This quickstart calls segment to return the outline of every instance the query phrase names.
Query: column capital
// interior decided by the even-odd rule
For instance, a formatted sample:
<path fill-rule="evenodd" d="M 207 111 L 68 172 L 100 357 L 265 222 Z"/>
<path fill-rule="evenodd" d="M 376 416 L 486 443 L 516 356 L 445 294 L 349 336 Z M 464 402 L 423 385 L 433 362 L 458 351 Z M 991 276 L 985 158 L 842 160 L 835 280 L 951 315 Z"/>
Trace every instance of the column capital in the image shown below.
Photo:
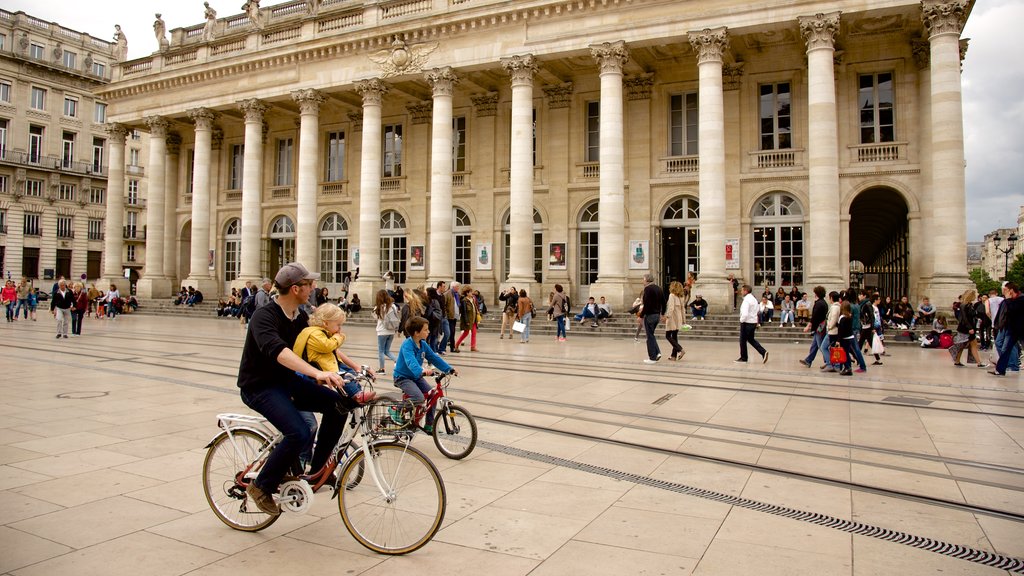
<path fill-rule="evenodd" d="M 291 92 L 291 96 L 294 101 L 299 104 L 300 114 L 304 115 L 309 114 L 317 115 L 321 104 L 325 101 L 325 97 L 321 91 L 314 89 L 299 89 Z"/>
<path fill-rule="evenodd" d="M 616 41 L 590 45 L 591 56 L 598 61 L 599 67 L 601 73 L 621 73 L 623 68 L 629 59 L 629 51 L 624 41 Z"/>
<path fill-rule="evenodd" d="M 737 90 L 741 88 L 744 62 L 738 62 L 740 63 L 728 64 L 723 65 L 723 86 L 724 90 Z"/>
<path fill-rule="evenodd" d="M 144 118 L 144 121 L 148 126 L 150 130 L 150 134 L 151 138 L 165 138 L 169 127 L 170 123 L 166 118 L 159 116 L 149 116 Z"/>
<path fill-rule="evenodd" d="M 114 143 L 116 143 L 123 146 L 130 130 L 126 125 L 118 123 L 111 123 L 106 125 L 106 131 Z"/>
<path fill-rule="evenodd" d="M 953 34 L 959 36 L 966 21 L 967 11 L 970 4 L 970 0 L 922 0 L 921 4 L 923 25 L 929 33 L 929 39 L 946 34 Z"/>
<path fill-rule="evenodd" d="M 382 103 L 383 96 L 387 94 L 390 87 L 379 78 L 372 78 L 372 79 L 356 82 L 354 90 L 362 96 L 364 106 L 369 105 L 375 105 L 380 106 Z"/>
<path fill-rule="evenodd" d="M 688 34 L 690 43 L 695 52 L 697 52 L 698 64 L 702 64 L 706 62 L 722 62 L 729 41 L 728 30 L 726 27 L 718 27 L 713 29 L 707 28 L 700 31 L 693 31 Z"/>
<path fill-rule="evenodd" d="M 430 70 L 424 74 L 426 80 L 433 90 L 433 96 L 452 96 L 455 86 L 460 80 L 451 67 L 440 67 Z"/>
<path fill-rule="evenodd" d="M 433 103 L 429 101 L 411 104 L 407 105 L 407 110 L 412 117 L 412 124 L 427 124 L 431 122 L 433 109 Z"/>
<path fill-rule="evenodd" d="M 196 124 L 196 130 L 211 130 L 214 121 L 218 115 L 217 111 L 207 108 L 194 108 L 186 111 L 187 116 Z"/>
<path fill-rule="evenodd" d="M 558 85 L 547 86 L 542 89 L 548 98 L 548 105 L 550 109 L 565 108 L 570 107 L 574 86 L 573 82 L 568 82 Z"/>
<path fill-rule="evenodd" d="M 268 108 L 266 103 L 258 99 L 244 99 L 238 103 L 238 109 L 244 113 L 246 123 L 255 122 L 263 122 L 264 116 Z"/>
<path fill-rule="evenodd" d="M 180 152 L 180 148 L 182 141 L 181 134 L 175 131 L 171 131 L 167 133 L 166 140 L 166 150 L 168 155 L 178 155 Z"/>
<path fill-rule="evenodd" d="M 825 48 L 834 50 L 835 35 L 839 29 L 841 11 L 836 11 L 826 14 L 819 13 L 813 16 L 804 16 L 798 17 L 799 28 L 806 42 L 808 51 Z"/>
<path fill-rule="evenodd" d="M 512 78 L 512 85 L 521 84 L 532 84 L 533 77 L 537 72 L 539 68 L 536 58 L 531 54 L 527 54 L 521 56 L 517 55 L 500 59 L 500 63 L 506 73 Z"/>
<path fill-rule="evenodd" d="M 477 117 L 495 116 L 497 103 L 499 99 L 499 95 L 496 91 L 489 93 L 472 95 L 470 98 L 474 106 Z"/>

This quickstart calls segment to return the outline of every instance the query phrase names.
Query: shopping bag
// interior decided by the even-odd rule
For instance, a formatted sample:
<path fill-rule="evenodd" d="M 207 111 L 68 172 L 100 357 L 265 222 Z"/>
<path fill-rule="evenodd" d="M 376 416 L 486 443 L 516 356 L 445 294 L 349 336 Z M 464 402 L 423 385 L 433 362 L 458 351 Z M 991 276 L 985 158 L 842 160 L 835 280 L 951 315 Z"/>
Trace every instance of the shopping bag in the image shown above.
<path fill-rule="evenodd" d="M 566 315 L 565 317 L 564 315 L 564 328 L 567 333 L 570 329 L 572 323 L 572 319 L 570 316 Z"/>
<path fill-rule="evenodd" d="M 874 354 L 881 355 L 885 353 L 885 348 L 881 338 L 876 332 L 872 337 L 871 348 L 871 353 Z"/>
<path fill-rule="evenodd" d="M 515 321 L 513 324 L 512 329 L 513 331 L 522 333 L 525 329 L 526 325 L 523 323 L 519 321 Z"/>
<path fill-rule="evenodd" d="M 845 364 L 847 361 L 847 353 L 842 347 L 838 345 L 830 348 L 830 363 L 834 365 L 841 364 Z"/>

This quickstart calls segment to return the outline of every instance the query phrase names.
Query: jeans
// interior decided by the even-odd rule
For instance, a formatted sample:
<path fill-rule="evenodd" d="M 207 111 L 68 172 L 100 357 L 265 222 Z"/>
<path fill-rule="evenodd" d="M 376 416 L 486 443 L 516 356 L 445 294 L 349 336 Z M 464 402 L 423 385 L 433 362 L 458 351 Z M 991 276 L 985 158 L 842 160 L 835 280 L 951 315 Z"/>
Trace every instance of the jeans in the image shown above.
<path fill-rule="evenodd" d="M 1004 373 L 1008 370 L 1020 370 L 1020 351 L 1019 344 L 1006 328 L 997 332 L 995 341 L 999 359 L 996 366 L 996 371 L 1000 373 Z"/>
<path fill-rule="evenodd" d="M 786 324 L 787 322 L 792 324 L 795 323 L 794 310 L 782 310 L 780 320 L 780 324 Z"/>
<path fill-rule="evenodd" d="M 15 309 L 14 316 L 16 317 L 21 314 L 24 309 L 23 318 L 28 319 L 30 307 L 29 301 L 26 297 L 25 299 L 19 299 L 17 302 L 17 308 Z"/>
<path fill-rule="evenodd" d="M 697 309 L 691 306 L 691 310 L 693 318 L 697 318 L 704 319 L 706 316 L 707 312 L 706 308 Z"/>
<path fill-rule="evenodd" d="M 846 360 L 842 365 L 842 370 L 846 371 L 850 371 L 855 354 L 859 359 L 861 368 L 864 368 L 863 362 L 863 358 L 860 354 L 855 345 L 855 340 L 852 338 L 845 338 L 840 340 L 840 344 L 842 348 L 846 353 Z"/>
<path fill-rule="evenodd" d="M 744 361 L 748 360 L 747 346 L 748 342 L 763 358 L 766 354 L 765 348 L 756 340 L 755 335 L 757 324 L 746 322 L 740 324 L 740 360 Z"/>
<path fill-rule="evenodd" d="M 384 358 L 386 357 L 390 359 L 394 362 L 397 362 L 397 358 L 391 353 L 390 349 L 395 336 L 395 333 L 377 336 L 378 363 L 379 369 L 385 369 Z"/>
<path fill-rule="evenodd" d="M 587 318 L 596 319 L 595 315 L 593 313 L 589 308 L 585 308 L 581 313 L 574 316 L 574 317 L 577 322 L 581 322 Z"/>
<path fill-rule="evenodd" d="M 452 336 L 451 327 L 448 320 L 443 319 L 440 323 L 441 334 L 435 352 L 439 354 L 444 352 Z"/>
<path fill-rule="evenodd" d="M 661 319 L 661 314 L 648 314 L 643 317 L 645 332 L 648 358 L 652 360 L 657 360 L 660 356 L 660 348 L 657 341 L 656 335 L 656 331 Z"/>
<path fill-rule="evenodd" d="M 15 301 L 11 301 L 6 303 L 5 309 L 7 321 L 13 321 L 15 316 Z"/>
<path fill-rule="evenodd" d="M 850 345 L 847 351 L 851 358 L 855 358 L 860 369 L 866 370 L 866 363 L 860 346 L 856 345 L 857 339 L 857 332 L 855 332 L 853 338 L 849 339 Z M 843 339 L 844 346 L 848 339 Z"/>
<path fill-rule="evenodd" d="M 455 351 L 455 339 L 456 327 L 458 320 L 456 317 L 451 319 L 446 319 L 449 327 L 447 334 L 448 338 L 448 344 L 451 351 Z"/>
<path fill-rule="evenodd" d="M 307 411 L 300 411 L 299 413 L 310 429 L 310 436 L 309 441 L 299 456 L 300 469 L 304 472 L 311 459 L 314 446 L 313 439 L 318 429 L 317 421 L 314 413 Z M 316 469 L 311 472 L 316 472 Z"/>
<path fill-rule="evenodd" d="M 71 322 L 71 313 L 69 309 L 61 308 L 55 308 L 56 318 L 56 330 L 58 335 L 62 335 L 66 337 L 68 334 L 69 325 Z"/>
<path fill-rule="evenodd" d="M 72 334 L 81 335 L 82 323 L 84 318 L 85 312 L 83 309 L 82 311 L 76 310 L 71 310 L 71 326 Z"/>
<path fill-rule="evenodd" d="M 521 336 L 521 341 L 526 343 L 529 339 L 530 331 L 530 327 L 532 319 L 532 314 L 528 312 L 519 320 L 524 324 L 524 329 Z"/>
<path fill-rule="evenodd" d="M 257 390 L 241 389 L 241 400 L 250 408 L 261 414 L 284 435 L 282 442 L 273 450 L 255 481 L 256 485 L 269 495 L 274 493 L 291 467 L 297 463 L 297 458 L 313 437 L 309 425 L 299 411 L 321 412 L 323 416 L 311 462 L 311 470 L 318 471 L 323 467 L 340 437 L 349 407 L 354 406 L 354 402 L 342 396 L 334 390 L 316 383 L 294 377 L 285 382 Z"/>
<path fill-rule="evenodd" d="M 820 334 L 816 329 L 808 355 L 805 359 L 805 363 L 809 365 L 813 363 L 814 359 L 820 349 L 824 362 L 829 363 L 828 349 L 829 345 L 829 338 L 827 334 Z"/>
<path fill-rule="evenodd" d="M 566 338 L 565 321 L 566 319 L 564 315 L 556 317 L 556 337 L 561 338 Z"/>
<path fill-rule="evenodd" d="M 415 380 L 407 378 L 398 378 L 395 382 L 395 386 L 402 390 L 403 393 L 409 397 L 409 400 L 418 405 L 423 403 L 425 399 L 425 394 L 431 390 L 430 384 L 422 376 Z M 427 411 L 425 423 L 429 426 L 434 422 L 434 411 L 432 407 L 431 409 Z"/>

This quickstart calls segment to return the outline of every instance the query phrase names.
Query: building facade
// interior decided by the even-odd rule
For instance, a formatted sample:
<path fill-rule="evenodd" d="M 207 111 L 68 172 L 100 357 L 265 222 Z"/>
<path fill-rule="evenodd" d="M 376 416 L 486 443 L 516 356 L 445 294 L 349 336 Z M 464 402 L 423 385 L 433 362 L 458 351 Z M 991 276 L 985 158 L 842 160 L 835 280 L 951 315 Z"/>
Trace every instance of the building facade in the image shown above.
<path fill-rule="evenodd" d="M 960 66 L 965 48 L 959 35 L 972 7 L 970 0 L 778 1 L 769 10 L 736 0 L 699 2 L 652 0 L 389 0 L 360 2 L 291 1 L 173 31 L 152 56 L 122 63 L 97 94 L 108 104 L 112 135 L 139 129 L 150 133 L 148 223 L 148 257 L 140 288 L 161 297 L 180 281 L 217 293 L 242 280 L 268 275 L 293 258 L 320 272 L 328 288 L 359 270 L 353 289 L 365 299 L 389 269 L 407 286 L 455 278 L 490 295 L 509 283 L 543 296 L 559 282 L 579 301 L 592 294 L 619 306 L 632 301 L 649 272 L 663 285 L 695 272 L 699 290 L 716 310 L 731 304 L 730 273 L 757 287 L 870 285 L 888 294 L 952 301 L 967 285 Z M 124 139 L 109 138 L 111 159 L 124 155 Z M 107 198 L 126 194 L 112 179 Z"/>
<path fill-rule="evenodd" d="M 93 90 L 109 82 L 116 63 L 112 43 L 25 14 L 0 10 L 0 270 L 5 278 L 51 279 L 59 276 L 94 281 L 100 279 L 107 238 L 112 234 L 123 239 L 123 251 L 112 258 L 118 265 L 139 270 L 144 259 L 144 229 L 141 225 L 145 188 L 141 160 L 128 167 L 124 204 L 128 209 L 114 230 L 107 216 L 108 161 L 107 103 L 93 95 Z M 132 160 L 140 160 L 149 134 L 133 130 L 130 145 Z"/>

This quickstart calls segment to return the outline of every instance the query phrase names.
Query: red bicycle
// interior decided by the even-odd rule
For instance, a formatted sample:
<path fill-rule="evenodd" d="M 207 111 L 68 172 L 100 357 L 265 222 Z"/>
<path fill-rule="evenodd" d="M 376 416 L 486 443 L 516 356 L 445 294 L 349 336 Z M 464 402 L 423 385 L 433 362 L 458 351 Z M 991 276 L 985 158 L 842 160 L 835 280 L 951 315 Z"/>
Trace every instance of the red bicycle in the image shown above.
<path fill-rule="evenodd" d="M 426 393 L 424 402 L 416 406 L 409 401 L 409 397 L 403 394 L 402 402 L 392 406 L 389 412 L 393 424 L 405 429 L 417 429 L 432 435 L 436 447 L 446 457 L 457 460 L 462 459 L 469 455 L 475 447 L 478 437 L 477 424 L 469 411 L 454 402 L 444 394 L 454 374 L 450 372 L 434 374 L 436 386 Z M 419 424 L 430 409 L 436 410 L 432 430 Z"/>

